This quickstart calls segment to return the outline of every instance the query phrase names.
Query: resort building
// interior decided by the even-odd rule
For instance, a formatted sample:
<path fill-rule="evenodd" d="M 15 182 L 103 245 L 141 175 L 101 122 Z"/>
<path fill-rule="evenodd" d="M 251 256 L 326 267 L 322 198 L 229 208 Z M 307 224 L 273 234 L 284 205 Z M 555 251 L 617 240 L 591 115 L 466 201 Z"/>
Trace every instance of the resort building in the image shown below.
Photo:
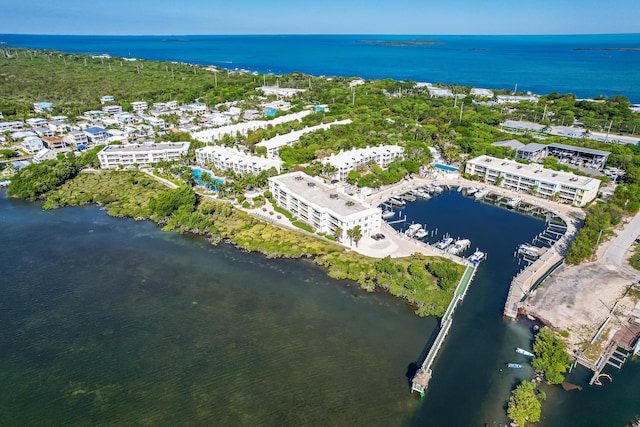
<path fill-rule="evenodd" d="M 366 148 L 343 151 L 337 154 L 321 159 L 321 163 L 333 165 L 337 171 L 335 175 L 336 179 L 341 181 L 345 181 L 349 172 L 356 169 L 361 166 L 374 163 L 385 169 L 390 163 L 399 158 L 404 158 L 404 148 L 396 145 L 388 145 L 386 146 L 368 147 Z"/>
<path fill-rule="evenodd" d="M 283 147 L 292 145 L 298 141 L 302 135 L 320 130 L 325 130 L 335 125 L 343 125 L 352 123 L 351 119 L 345 119 L 347 120 L 336 121 L 332 123 L 317 125 L 318 126 L 307 127 L 301 130 L 293 131 L 286 134 L 280 135 L 265 141 L 256 144 L 256 147 L 265 147 L 267 150 L 267 157 L 273 158 L 278 156 L 278 151 Z"/>
<path fill-rule="evenodd" d="M 498 181 L 498 185 L 515 191 L 530 192 L 542 198 L 549 199 L 556 199 L 560 202 L 582 207 L 597 197 L 600 182 L 598 179 L 576 175 L 571 173 L 546 169 L 538 165 L 530 164 L 528 165 L 505 159 L 500 159 L 484 155 L 466 162 L 466 173 L 478 176 L 486 182 L 494 184 Z"/>
<path fill-rule="evenodd" d="M 104 95 L 106 96 L 102 96 L 100 100 L 101 104 L 103 104 L 103 105 L 110 102 L 114 102 L 114 97 L 109 95 Z"/>
<path fill-rule="evenodd" d="M 46 126 L 48 123 L 46 119 L 40 118 L 30 118 L 25 121 L 29 126 L 36 128 L 34 127 Z"/>
<path fill-rule="evenodd" d="M 159 161 L 171 161 L 178 160 L 188 152 L 190 144 L 189 142 L 172 142 L 170 143 L 144 144 L 114 145 L 110 145 L 103 148 L 98 154 L 98 158 L 100 162 L 101 168 L 109 169 L 121 167 L 124 168 L 136 166 L 144 167 L 153 165 Z"/>
<path fill-rule="evenodd" d="M 232 170 L 237 173 L 245 174 L 247 173 L 256 174 L 274 167 L 279 172 L 281 168 L 281 161 L 278 160 L 252 156 L 236 149 L 220 146 L 208 146 L 202 148 L 196 149 L 196 160 L 199 164 L 210 165 L 219 170 Z"/>
<path fill-rule="evenodd" d="M 271 120 L 255 120 L 216 128 L 208 129 L 191 133 L 192 137 L 197 140 L 203 142 L 211 143 L 216 141 L 227 135 L 235 138 L 238 133 L 242 135 L 247 135 L 249 131 L 266 128 L 279 124 L 296 120 L 299 121 L 313 112 L 309 110 L 298 112 L 278 117 Z"/>
<path fill-rule="evenodd" d="M 538 143 L 529 143 L 520 148 L 516 152 L 516 158 L 519 159 L 532 162 L 542 162 L 547 155 L 547 145 Z"/>
<path fill-rule="evenodd" d="M 610 143 L 640 145 L 640 137 L 624 135 L 613 134 L 609 132 L 596 132 L 589 131 L 583 128 L 568 126 L 546 126 L 535 123 L 523 121 L 506 120 L 501 126 L 506 132 L 521 133 L 534 133 L 542 135 L 552 135 L 570 138 L 581 138 Z"/>
<path fill-rule="evenodd" d="M 12 121 L 10 122 L 0 122 L 0 132 L 11 131 L 13 131 L 21 129 L 24 127 L 24 122 L 20 121 Z"/>
<path fill-rule="evenodd" d="M 313 227 L 315 231 L 335 235 L 337 229 L 341 229 L 340 241 L 348 241 L 347 231 L 359 225 L 363 236 L 367 236 L 379 232 L 381 225 L 381 210 L 376 207 L 367 207 L 357 200 L 337 190 L 336 187 L 325 184 L 320 180 L 313 178 L 301 171 L 269 178 L 269 189 L 273 195 L 273 199 L 277 205 L 287 210 L 295 217 Z"/>
<path fill-rule="evenodd" d="M 492 146 L 503 147 L 508 147 L 508 148 L 513 150 L 517 150 L 522 147 L 526 144 L 524 144 L 514 139 L 509 140 L 499 141 L 498 141 L 491 144 Z"/>
<path fill-rule="evenodd" d="M 55 149 L 60 149 L 65 147 L 66 145 L 62 138 L 58 137 L 51 136 L 49 137 L 42 137 L 42 140 L 46 147 L 52 150 Z"/>

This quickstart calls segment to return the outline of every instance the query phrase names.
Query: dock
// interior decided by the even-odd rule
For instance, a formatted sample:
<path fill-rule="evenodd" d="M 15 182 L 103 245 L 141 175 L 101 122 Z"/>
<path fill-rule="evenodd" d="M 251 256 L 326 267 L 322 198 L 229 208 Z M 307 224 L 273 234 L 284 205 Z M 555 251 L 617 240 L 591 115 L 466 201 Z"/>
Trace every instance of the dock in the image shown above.
<path fill-rule="evenodd" d="M 432 367 L 441 347 L 442 347 L 453 323 L 453 317 L 455 310 L 466 294 L 476 272 L 477 265 L 472 266 L 468 266 L 462 276 L 457 286 L 452 299 L 443 316 L 440 323 L 440 329 L 436 338 L 419 369 L 413 377 L 411 391 L 415 391 L 423 395 L 428 385 L 433 374 Z"/>

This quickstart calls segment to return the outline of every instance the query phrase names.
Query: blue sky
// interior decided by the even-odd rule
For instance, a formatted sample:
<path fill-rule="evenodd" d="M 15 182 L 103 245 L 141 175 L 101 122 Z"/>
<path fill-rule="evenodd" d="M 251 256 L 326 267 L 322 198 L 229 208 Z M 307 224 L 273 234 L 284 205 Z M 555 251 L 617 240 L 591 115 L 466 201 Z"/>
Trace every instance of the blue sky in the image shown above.
<path fill-rule="evenodd" d="M 578 34 L 601 33 L 640 33 L 640 0 L 386 0 L 328 0 L 320 1 L 298 0 L 242 0 L 238 1 L 202 0 L 0 0 L 0 33 L 50 34 L 149 35 L 206 34 Z"/>

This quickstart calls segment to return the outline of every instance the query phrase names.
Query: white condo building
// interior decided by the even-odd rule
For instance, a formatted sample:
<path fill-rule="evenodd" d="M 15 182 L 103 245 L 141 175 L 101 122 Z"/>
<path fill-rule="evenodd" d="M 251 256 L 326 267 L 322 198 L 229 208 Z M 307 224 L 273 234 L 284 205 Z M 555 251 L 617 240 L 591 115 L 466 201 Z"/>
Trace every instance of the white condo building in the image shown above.
<path fill-rule="evenodd" d="M 273 195 L 273 199 L 277 205 L 287 210 L 298 219 L 312 226 L 316 231 L 333 235 L 338 228 L 342 229 L 341 241 L 348 241 L 347 231 L 359 225 L 363 236 L 367 236 L 379 232 L 381 225 L 381 210 L 376 207 L 368 207 L 352 197 L 338 191 L 336 187 L 325 184 L 320 180 L 313 178 L 301 171 L 269 178 L 269 189 Z"/>
<path fill-rule="evenodd" d="M 279 149 L 285 146 L 292 145 L 300 140 L 300 137 L 306 134 L 320 130 L 325 130 L 334 125 L 343 125 L 353 123 L 349 118 L 345 120 L 337 121 L 310 127 L 280 135 L 274 137 L 256 144 L 256 147 L 265 147 L 267 151 L 267 156 L 271 158 L 277 157 Z"/>
<path fill-rule="evenodd" d="M 207 146 L 202 148 L 196 149 L 196 161 L 201 164 L 209 164 L 220 170 L 232 170 L 237 173 L 247 174 L 246 173 L 256 174 L 274 167 L 279 173 L 282 162 L 278 160 L 252 156 L 237 149 L 220 146 Z"/>
<path fill-rule="evenodd" d="M 356 169 L 360 166 L 375 162 L 379 167 L 386 168 L 392 162 L 398 158 L 404 158 L 404 148 L 397 145 L 389 145 L 385 146 L 369 147 L 361 149 L 355 149 L 347 151 L 342 151 L 339 153 L 319 160 L 323 163 L 332 165 L 337 169 L 336 178 L 341 181 L 345 181 L 349 172 Z"/>
<path fill-rule="evenodd" d="M 187 154 L 190 144 L 189 142 L 171 142 L 173 143 L 110 145 L 104 147 L 98 154 L 98 158 L 100 162 L 101 168 L 110 169 L 120 167 L 131 167 L 135 164 L 142 167 L 151 165 L 159 161 L 168 161 L 179 160 L 182 156 Z"/>
<path fill-rule="evenodd" d="M 557 197 L 558 201 L 582 207 L 597 197 L 600 181 L 594 178 L 576 175 L 572 173 L 547 169 L 535 164 L 523 164 L 507 159 L 500 159 L 483 155 L 474 159 L 467 161 L 465 172 L 471 175 L 478 175 L 488 183 L 495 184 L 497 178 L 500 177 L 500 185 L 511 190 L 529 192 L 533 189 L 538 196 L 547 199 Z"/>

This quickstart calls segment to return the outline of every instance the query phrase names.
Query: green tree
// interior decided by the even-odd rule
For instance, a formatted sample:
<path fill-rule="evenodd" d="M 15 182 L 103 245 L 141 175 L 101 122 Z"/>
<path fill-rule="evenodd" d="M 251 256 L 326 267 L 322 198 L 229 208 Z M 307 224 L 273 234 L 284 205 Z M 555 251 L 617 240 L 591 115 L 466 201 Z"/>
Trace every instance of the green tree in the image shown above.
<path fill-rule="evenodd" d="M 571 362 L 571 358 L 567 352 L 564 344 L 557 334 L 551 329 L 547 327 L 543 327 L 536 336 L 533 347 L 536 357 L 532 363 L 534 368 L 544 371 L 545 379 L 550 382 L 558 385 L 564 381 L 564 374 L 568 369 Z"/>
<path fill-rule="evenodd" d="M 166 192 L 157 197 L 150 200 L 149 206 L 156 216 L 160 218 L 164 218 L 169 216 L 178 210 L 182 210 L 186 212 L 194 212 L 197 200 L 197 196 L 191 187 L 184 186 Z"/>
<path fill-rule="evenodd" d="M 363 236 L 362 231 L 360 225 L 356 225 L 352 230 L 352 237 L 355 242 L 357 248 L 358 245 L 359 239 L 360 241 Z"/>
<path fill-rule="evenodd" d="M 520 427 L 524 427 L 527 422 L 534 423 L 540 420 L 541 410 L 541 406 L 539 398 L 536 394 L 536 385 L 529 381 L 522 381 L 513 391 L 509 399 L 507 413 L 510 419 Z"/>

